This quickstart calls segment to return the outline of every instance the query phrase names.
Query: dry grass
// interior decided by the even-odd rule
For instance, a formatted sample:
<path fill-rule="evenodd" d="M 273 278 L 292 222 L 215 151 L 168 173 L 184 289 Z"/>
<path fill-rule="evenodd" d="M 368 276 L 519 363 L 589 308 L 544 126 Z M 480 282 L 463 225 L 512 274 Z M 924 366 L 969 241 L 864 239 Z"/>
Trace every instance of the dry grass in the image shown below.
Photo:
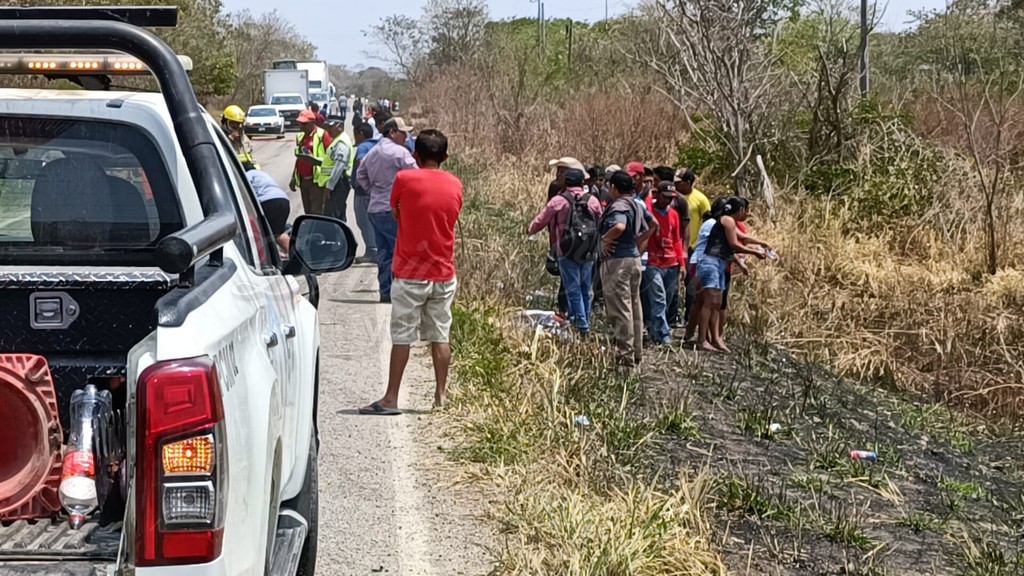
<path fill-rule="evenodd" d="M 505 494 L 489 512 L 504 534 L 497 572 L 511 574 L 723 574 L 729 528 L 714 524 L 717 478 L 703 472 L 672 479 L 655 477 L 665 418 L 642 408 L 646 383 L 610 367 L 598 344 L 563 344 L 524 331 L 507 320 L 515 308 L 551 306 L 557 280 L 544 273 L 545 234 L 527 242 L 524 226 L 546 200 L 548 158 L 570 154 L 586 161 L 621 164 L 630 158 L 669 159 L 678 136 L 658 128 L 679 123 L 661 105 L 621 91 L 522 108 L 528 148 L 512 153 L 502 144 L 502 123 L 487 111 L 486 86 L 463 80 L 426 85 L 419 96 L 429 102 L 459 102 L 444 109 L 425 110 L 434 125 L 451 134 L 456 156 L 447 167 L 467 182 L 466 202 L 459 226 L 457 252 L 461 307 L 453 333 L 456 362 L 450 423 L 462 445 L 452 454 Z M 985 276 L 982 222 L 970 181 L 951 177 L 931 194 L 936 203 L 926 215 L 894 214 L 887 229 L 862 225 L 848 207 L 785 190 L 777 194 L 776 221 L 751 221 L 752 231 L 774 243 L 784 258 L 776 264 L 756 263 L 754 277 L 738 283 L 733 310 L 752 340 L 779 345 L 872 384 L 881 382 L 996 417 L 1017 417 L 1024 409 L 1024 235 L 1018 223 L 1024 218 L 1024 197 L 1009 197 L 999 215 L 1001 272 Z M 819 535 L 874 559 L 873 543 L 840 507 L 833 521 L 812 523 Z M 835 460 L 845 467 L 849 438 L 838 438 L 822 447 L 810 432 L 808 462 Z M 928 516 L 907 510 L 905 524 L 924 530 L 931 526 Z M 713 182 L 697 183 L 712 197 L 729 191 Z M 955 449 L 971 453 L 971 439 L 950 439 Z M 692 415 L 679 411 L 680 430 L 690 430 Z M 586 413 L 593 425 L 581 428 L 572 419 Z M 916 415 L 909 408 L 901 425 L 910 429 Z M 877 573 L 871 561 L 857 573 Z M 916 429 L 931 431 L 929 422 L 917 422 Z M 949 174 L 971 174 L 962 165 Z M 548 297 L 526 300 L 539 290 Z"/>
<path fill-rule="evenodd" d="M 488 513 L 500 530 L 504 546 L 495 552 L 500 574 L 616 575 L 689 575 L 724 574 L 724 569 L 714 549 L 715 535 L 708 512 L 710 482 L 704 476 L 684 477 L 668 486 L 644 473 L 657 423 L 638 412 L 639 394 L 637 377 L 613 370 L 594 345 L 565 345 L 540 332 L 533 333 L 507 321 L 508 311 L 473 306 L 458 310 L 452 339 L 456 361 L 450 418 L 458 444 L 451 455 L 475 469 L 504 496 Z M 574 417 L 586 413 L 590 424 L 580 426 Z"/>
<path fill-rule="evenodd" d="M 618 575 L 698 575 L 726 573 L 714 548 L 716 536 L 709 515 L 712 482 L 700 474 L 660 480 L 649 467 L 660 420 L 644 411 L 639 380 L 634 373 L 613 368 L 597 342 L 582 344 L 564 343 L 514 324 L 511 319 L 527 293 L 553 284 L 542 268 L 547 238 L 527 242 L 523 224 L 545 200 L 546 176 L 541 168 L 527 172 L 505 163 L 482 173 L 463 157 L 448 166 L 468 183 L 457 248 L 461 303 L 453 329 L 455 367 L 448 421 L 459 446 L 451 453 L 504 495 L 487 513 L 502 532 L 503 546 L 495 552 L 499 574 Z M 576 424 L 576 415 L 588 415 L 589 426 Z"/>
<path fill-rule="evenodd" d="M 865 229 L 863 234 L 850 236 L 842 210 L 790 192 L 783 193 L 772 225 L 753 219 L 752 230 L 776 244 L 784 258 L 776 265 L 759 265 L 735 311 L 775 342 L 823 361 L 846 374 L 884 382 L 998 417 L 1020 415 L 1024 408 L 1024 272 L 1019 266 L 1024 262 L 1024 234 L 1010 223 L 1024 220 L 1024 197 L 1012 201 L 1003 212 L 1002 258 L 1008 265 L 994 276 L 983 275 L 984 245 L 979 216 L 971 210 L 969 192 L 959 190 L 938 195 L 945 207 L 888 231 Z M 460 253 L 465 291 L 475 300 L 501 306 L 525 304 L 524 297 L 540 288 L 551 290 L 556 283 L 543 272 L 544 233 L 534 242 L 527 242 L 522 227 L 543 203 L 549 175 L 540 161 L 531 166 L 505 161 L 483 163 L 484 153 L 465 154 L 472 165 L 489 165 L 485 174 L 474 174 L 482 194 L 468 199 L 469 207 L 462 219 Z M 722 191 L 706 186 L 709 195 Z"/>
<path fill-rule="evenodd" d="M 778 220 L 772 227 L 752 223 L 757 234 L 771 238 L 785 258 L 776 266 L 759 266 L 755 277 L 746 284 L 749 294 L 739 311 L 747 321 L 758 323 L 772 341 L 824 360 L 846 374 L 886 381 L 899 387 L 932 395 L 937 400 L 953 401 L 995 417 L 1019 415 L 1024 409 L 1024 323 L 1024 274 L 1018 266 L 1024 261 L 1020 248 L 1023 237 L 1018 229 L 1004 236 L 1003 261 L 1009 265 L 994 276 L 983 275 L 984 241 L 979 224 L 962 198 L 954 212 L 962 218 L 944 232 L 937 216 L 907 221 L 906 229 L 851 236 L 843 232 L 838 218 L 804 198 L 792 197 L 777 210 Z M 1003 212 L 1010 222 L 1024 216 L 1024 203 L 1018 200 Z"/>
<path fill-rule="evenodd" d="M 685 135 L 683 119 L 678 110 L 658 93 L 637 93 L 624 88 L 601 91 L 581 89 L 564 98 L 552 98 L 542 91 L 515 96 L 517 87 L 489 73 L 480 74 L 468 69 L 446 70 L 444 75 L 427 82 L 417 90 L 417 104 L 431 120 L 431 125 L 451 135 L 453 148 L 461 151 L 472 150 L 489 163 L 496 161 L 529 165 L 561 156 L 573 156 L 584 162 L 624 165 L 627 159 L 670 160 L 676 156 L 676 144 Z"/>

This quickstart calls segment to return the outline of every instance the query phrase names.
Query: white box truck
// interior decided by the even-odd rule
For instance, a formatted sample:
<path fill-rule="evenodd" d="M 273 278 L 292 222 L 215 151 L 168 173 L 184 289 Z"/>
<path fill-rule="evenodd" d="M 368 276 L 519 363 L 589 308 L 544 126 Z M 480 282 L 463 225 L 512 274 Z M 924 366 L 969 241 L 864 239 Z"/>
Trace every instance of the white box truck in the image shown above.
<path fill-rule="evenodd" d="M 275 106 L 285 119 L 286 128 L 296 128 L 298 114 L 305 109 L 309 98 L 308 71 L 295 69 L 269 69 L 264 71 L 264 103 Z"/>
<path fill-rule="evenodd" d="M 295 63 L 298 70 L 304 70 L 308 72 L 308 92 L 314 92 L 327 91 L 329 82 L 329 73 L 327 61 L 300 61 Z"/>

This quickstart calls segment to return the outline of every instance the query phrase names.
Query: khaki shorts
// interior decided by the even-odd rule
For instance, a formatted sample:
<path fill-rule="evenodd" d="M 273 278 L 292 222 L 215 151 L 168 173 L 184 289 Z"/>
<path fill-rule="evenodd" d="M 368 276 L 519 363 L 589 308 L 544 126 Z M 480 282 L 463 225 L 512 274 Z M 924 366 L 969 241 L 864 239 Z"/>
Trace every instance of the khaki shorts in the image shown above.
<path fill-rule="evenodd" d="M 392 343 L 396 345 L 411 345 L 417 341 L 417 327 L 421 339 L 431 343 L 448 343 L 452 319 L 451 307 L 456 291 L 457 279 L 441 282 L 395 278 L 391 288 L 392 314 L 390 327 Z"/>

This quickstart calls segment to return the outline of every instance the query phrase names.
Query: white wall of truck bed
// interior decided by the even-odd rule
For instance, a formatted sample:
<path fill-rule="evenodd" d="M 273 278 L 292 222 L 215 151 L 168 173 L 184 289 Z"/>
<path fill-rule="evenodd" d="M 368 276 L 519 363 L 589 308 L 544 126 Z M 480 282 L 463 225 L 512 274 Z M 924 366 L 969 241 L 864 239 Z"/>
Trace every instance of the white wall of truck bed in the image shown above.
<path fill-rule="evenodd" d="M 238 296 L 252 292 L 244 287 L 255 285 L 253 274 L 231 245 L 226 256 L 237 261 L 239 273 L 196 311 L 192 312 L 180 327 L 161 327 L 157 329 L 157 360 L 184 358 L 206 355 L 217 359 L 224 410 L 228 465 L 225 511 L 223 557 L 226 574 L 258 574 L 263 570 L 266 551 L 266 537 L 270 520 L 271 484 L 274 453 L 281 435 L 282 403 L 273 367 L 268 360 L 263 335 L 267 320 L 267 306 L 258 299 Z M 149 573 L 139 569 L 139 576 Z"/>

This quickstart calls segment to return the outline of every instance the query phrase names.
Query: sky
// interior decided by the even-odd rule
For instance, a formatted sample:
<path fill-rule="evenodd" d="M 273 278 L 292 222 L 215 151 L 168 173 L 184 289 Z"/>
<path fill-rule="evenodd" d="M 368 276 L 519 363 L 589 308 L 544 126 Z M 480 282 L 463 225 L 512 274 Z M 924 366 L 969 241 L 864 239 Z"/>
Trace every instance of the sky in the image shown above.
<path fill-rule="evenodd" d="M 380 64 L 364 54 L 374 49 L 362 33 L 380 21 L 382 17 L 397 13 L 415 16 L 420 15 L 426 0 L 373 0 L 369 1 L 339 0 L 325 2 L 312 0 L 223 0 L 226 10 L 233 11 L 248 9 L 256 13 L 274 10 L 294 23 L 307 38 L 318 47 L 318 57 L 332 63 L 356 68 Z M 609 16 L 614 16 L 627 11 L 635 2 L 630 0 L 579 0 L 544 0 L 545 18 L 570 18 L 583 21 L 596 21 L 604 18 L 606 3 Z M 889 0 L 880 28 L 891 30 L 906 29 L 911 23 L 907 10 L 939 8 L 945 5 L 945 0 Z M 528 0 L 489 0 L 490 17 L 497 19 L 537 16 L 537 4 Z"/>

